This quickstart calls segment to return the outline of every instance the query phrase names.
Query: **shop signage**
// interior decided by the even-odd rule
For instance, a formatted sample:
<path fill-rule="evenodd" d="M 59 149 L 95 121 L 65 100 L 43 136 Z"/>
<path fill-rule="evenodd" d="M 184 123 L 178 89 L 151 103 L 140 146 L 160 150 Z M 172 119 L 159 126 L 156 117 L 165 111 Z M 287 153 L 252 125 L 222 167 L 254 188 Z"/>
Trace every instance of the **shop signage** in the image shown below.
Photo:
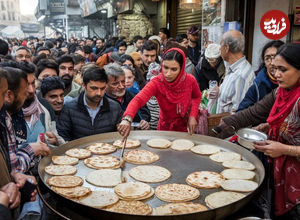
<path fill-rule="evenodd" d="M 21 25 L 21 30 L 25 33 L 38 33 L 39 31 L 39 24 L 27 23 L 23 23 L 19 24 Z"/>
<path fill-rule="evenodd" d="M 49 0 L 49 5 L 50 13 L 53 14 L 65 14 L 65 1 L 63 0 Z"/>
<path fill-rule="evenodd" d="M 260 27 L 263 34 L 268 38 L 273 40 L 277 40 L 282 38 L 288 34 L 290 27 L 290 23 L 288 18 L 286 14 L 279 10 L 270 10 L 263 15 L 260 22 Z"/>

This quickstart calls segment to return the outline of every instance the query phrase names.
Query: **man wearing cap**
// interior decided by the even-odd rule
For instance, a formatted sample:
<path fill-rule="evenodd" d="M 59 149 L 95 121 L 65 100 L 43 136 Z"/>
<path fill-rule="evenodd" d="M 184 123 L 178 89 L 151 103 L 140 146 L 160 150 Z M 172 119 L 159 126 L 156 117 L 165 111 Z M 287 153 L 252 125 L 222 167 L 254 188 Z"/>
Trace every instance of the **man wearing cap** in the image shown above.
<path fill-rule="evenodd" d="M 201 55 L 201 47 L 199 41 L 199 35 L 200 27 L 195 25 L 191 27 L 187 32 L 189 43 L 188 49 L 189 51 L 189 57 L 195 66 L 197 65 Z"/>
<path fill-rule="evenodd" d="M 233 112 L 237 110 L 240 103 L 243 99 L 245 95 L 252 83 L 255 77 L 252 67 L 243 54 L 245 45 L 245 40 L 243 34 L 240 32 L 235 30 L 231 30 L 223 34 L 220 44 L 221 45 L 220 50 L 221 55 L 224 61 L 228 62 L 228 68 L 226 68 L 226 72 L 224 80 L 220 87 L 219 92 L 217 99 L 217 108 L 216 113 Z"/>
<path fill-rule="evenodd" d="M 195 68 L 195 78 L 196 78 L 201 91 L 205 90 L 209 88 L 209 81 L 216 81 L 219 83 L 221 79 L 225 72 L 224 64 L 220 54 L 220 45 L 218 44 L 210 44 L 205 51 L 205 57 L 201 59 Z"/>

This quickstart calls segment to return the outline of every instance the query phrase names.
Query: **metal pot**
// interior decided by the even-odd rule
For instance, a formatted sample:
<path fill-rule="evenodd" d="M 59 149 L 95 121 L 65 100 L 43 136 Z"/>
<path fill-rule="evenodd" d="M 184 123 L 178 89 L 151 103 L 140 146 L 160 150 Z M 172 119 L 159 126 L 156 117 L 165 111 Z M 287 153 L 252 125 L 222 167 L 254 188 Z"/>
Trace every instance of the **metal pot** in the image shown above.
<path fill-rule="evenodd" d="M 263 141 L 268 139 L 268 137 L 265 133 L 261 132 L 258 131 L 253 129 L 248 128 L 244 128 L 237 131 L 236 134 L 238 137 L 238 143 L 247 148 L 251 150 L 253 150 L 254 149 L 253 144 L 253 142 L 258 141 Z"/>

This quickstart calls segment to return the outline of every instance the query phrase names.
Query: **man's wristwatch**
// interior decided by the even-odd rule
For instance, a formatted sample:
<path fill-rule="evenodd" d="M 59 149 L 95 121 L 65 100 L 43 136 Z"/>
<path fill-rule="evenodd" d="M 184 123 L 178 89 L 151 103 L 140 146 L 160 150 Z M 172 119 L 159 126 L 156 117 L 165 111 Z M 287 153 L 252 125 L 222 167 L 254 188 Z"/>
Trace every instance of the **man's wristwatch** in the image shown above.
<path fill-rule="evenodd" d="M 129 122 L 130 123 L 132 123 L 133 119 L 129 116 L 128 115 L 124 117 L 123 116 L 122 120 L 125 120 Z"/>

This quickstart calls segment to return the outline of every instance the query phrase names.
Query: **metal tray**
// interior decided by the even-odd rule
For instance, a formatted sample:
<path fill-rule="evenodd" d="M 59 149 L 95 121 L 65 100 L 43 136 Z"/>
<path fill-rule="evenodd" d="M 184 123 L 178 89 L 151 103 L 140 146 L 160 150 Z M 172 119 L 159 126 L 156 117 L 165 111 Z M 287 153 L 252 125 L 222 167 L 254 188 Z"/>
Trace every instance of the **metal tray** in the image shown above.
<path fill-rule="evenodd" d="M 153 138 L 165 138 L 171 141 L 177 139 L 189 139 L 196 144 L 211 144 L 221 147 L 223 151 L 229 151 L 236 152 L 242 155 L 242 159 L 250 162 L 254 164 L 256 168 L 255 173 L 256 173 L 255 180 L 260 186 L 264 178 L 265 174 L 264 168 L 261 162 L 256 156 L 246 149 L 242 147 L 223 140 L 211 137 L 199 135 L 190 135 L 186 133 L 179 132 L 159 131 L 132 131 L 129 138 L 139 139 L 143 145 L 138 149 L 145 149 L 157 153 L 161 158 L 152 164 L 164 167 L 171 171 L 172 175 L 168 180 L 160 183 L 150 184 L 154 189 L 159 185 L 170 183 L 185 183 L 186 176 L 195 171 L 211 171 L 220 172 L 225 169 L 221 164 L 210 160 L 208 156 L 197 155 L 190 151 L 177 151 L 170 149 L 157 149 L 151 148 L 146 145 L 147 140 Z M 103 210 L 97 209 L 83 205 L 72 200 L 67 199 L 53 192 L 50 187 L 46 184 L 46 179 L 52 177 L 44 172 L 44 168 L 51 164 L 51 157 L 55 155 L 63 155 L 66 150 L 77 147 L 84 148 L 93 143 L 98 142 L 103 142 L 112 143 L 114 140 L 123 138 L 116 132 L 91 136 L 72 141 L 53 150 L 49 156 L 42 159 L 39 165 L 38 171 L 42 181 L 48 187 L 49 191 L 60 199 L 64 200 L 68 204 L 82 210 L 92 210 L 87 217 L 95 220 L 101 213 L 101 218 L 112 219 L 127 219 L 130 215 L 108 212 Z M 215 209 L 211 209 L 207 211 L 189 214 L 172 216 L 142 216 L 132 215 L 133 219 L 145 219 L 153 218 L 157 219 L 161 218 L 166 219 L 192 219 L 218 219 L 223 218 L 235 212 L 247 203 L 259 188 L 259 186 L 254 192 L 248 193 L 246 197 L 234 203 Z M 88 173 L 95 170 L 85 166 L 82 160 L 76 166 L 79 170 L 75 175 L 84 179 Z M 214 192 L 223 190 L 220 188 L 218 189 L 200 189 L 200 197 L 192 202 L 199 202 L 206 206 L 204 200 L 206 196 Z M 155 196 L 143 201 L 154 208 L 166 203 Z M 124 170 L 124 175 L 128 181 L 136 181 L 128 175 L 128 170 L 137 165 L 125 163 Z M 92 190 L 101 189 L 113 191 L 113 188 L 109 188 L 97 187 L 88 183 L 85 181 L 83 186 L 90 187 Z M 110 155 L 119 156 L 121 151 L 118 150 Z"/>

